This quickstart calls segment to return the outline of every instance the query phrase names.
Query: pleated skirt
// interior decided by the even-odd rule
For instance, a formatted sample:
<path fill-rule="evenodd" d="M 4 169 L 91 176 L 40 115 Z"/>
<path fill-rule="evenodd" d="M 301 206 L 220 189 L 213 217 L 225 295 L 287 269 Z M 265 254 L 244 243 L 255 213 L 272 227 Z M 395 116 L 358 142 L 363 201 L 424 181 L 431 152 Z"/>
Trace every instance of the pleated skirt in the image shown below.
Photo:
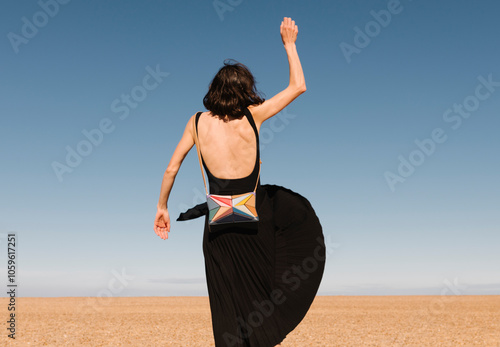
<path fill-rule="evenodd" d="M 203 238 L 203 248 L 207 285 L 211 310 L 213 333 L 216 346 L 274 346 L 282 341 L 304 318 L 312 303 L 319 287 L 323 275 L 326 258 L 326 252 L 321 224 L 312 206 L 306 198 L 286 188 L 275 185 L 259 185 L 256 205 L 259 219 L 257 230 L 240 229 L 236 226 L 222 232 L 209 232 L 208 217 L 205 217 L 205 226 Z"/>

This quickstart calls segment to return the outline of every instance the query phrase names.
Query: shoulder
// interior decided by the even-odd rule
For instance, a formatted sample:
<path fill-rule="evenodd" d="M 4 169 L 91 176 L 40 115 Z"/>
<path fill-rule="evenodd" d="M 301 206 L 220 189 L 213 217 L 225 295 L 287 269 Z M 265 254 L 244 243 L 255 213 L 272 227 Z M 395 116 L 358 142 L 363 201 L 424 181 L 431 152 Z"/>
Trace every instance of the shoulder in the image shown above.
<path fill-rule="evenodd" d="M 262 122 L 259 116 L 259 105 L 253 104 L 255 105 L 249 105 L 247 108 L 251 115 L 254 122 L 257 127 L 259 130 L 262 123 Z"/>
<path fill-rule="evenodd" d="M 247 108 L 254 123 L 257 129 L 257 132 L 259 132 L 263 122 L 260 111 L 261 111 L 260 104 L 255 104 L 253 105 L 249 105 Z"/>
<path fill-rule="evenodd" d="M 248 106 L 247 105 L 247 109 L 252 113 L 252 116 L 254 116 L 254 111 L 255 113 L 256 107 L 259 105 L 255 104 L 253 104 Z"/>
<path fill-rule="evenodd" d="M 202 114 L 206 112 L 200 111 L 198 112 L 197 112 L 191 116 L 190 117 L 188 121 L 188 125 L 191 124 L 191 125 L 196 121 L 197 115 L 199 119 L 198 113 L 201 117 L 201 113 Z"/>
<path fill-rule="evenodd" d="M 203 112 L 198 112 L 189 117 L 189 118 L 186 125 L 186 130 L 194 136 L 194 130 L 196 123 L 196 118 L 198 113 L 202 113 Z"/>

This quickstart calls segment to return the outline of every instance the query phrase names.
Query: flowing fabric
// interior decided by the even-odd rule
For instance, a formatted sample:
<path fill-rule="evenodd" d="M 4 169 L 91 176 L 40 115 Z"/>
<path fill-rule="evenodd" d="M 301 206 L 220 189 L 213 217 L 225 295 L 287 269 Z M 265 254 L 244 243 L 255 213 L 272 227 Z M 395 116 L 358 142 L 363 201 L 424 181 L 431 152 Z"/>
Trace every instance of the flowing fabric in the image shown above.
<path fill-rule="evenodd" d="M 208 224 L 208 208 L 206 203 L 195 206 L 179 216 L 178 221 L 193 219 L 204 216 L 205 220 L 203 239 L 203 250 L 205 261 L 205 269 L 211 312 L 215 346 L 274 346 L 282 341 L 304 318 L 312 303 L 319 287 L 323 275 L 326 258 L 324 239 L 321 224 L 312 206 L 306 198 L 282 186 L 259 183 L 256 194 L 257 198 L 256 207 L 259 217 L 258 228 L 254 230 L 239 228 L 236 223 L 233 227 L 222 232 L 210 232 Z M 258 176 L 258 165 L 260 158 L 258 133 L 251 114 L 247 108 L 245 114 L 257 137 L 257 160 L 253 171 L 247 178 L 231 180 L 221 180 L 211 174 L 203 161 L 210 185 L 210 193 L 223 194 L 240 194 L 253 190 Z M 196 127 L 200 115 L 196 116 Z"/>

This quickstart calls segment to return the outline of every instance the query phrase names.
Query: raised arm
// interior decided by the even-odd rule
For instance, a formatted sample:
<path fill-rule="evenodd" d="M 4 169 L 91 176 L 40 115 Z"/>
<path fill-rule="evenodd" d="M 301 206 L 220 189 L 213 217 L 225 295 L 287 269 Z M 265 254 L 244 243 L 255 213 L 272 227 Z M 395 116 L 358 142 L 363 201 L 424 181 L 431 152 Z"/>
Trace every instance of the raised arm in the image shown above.
<path fill-rule="evenodd" d="M 194 117 L 192 115 L 186 126 L 182 137 L 177 146 L 165 171 L 161 187 L 159 201 L 157 207 L 157 212 L 154 223 L 154 232 L 163 239 L 167 239 L 170 228 L 170 219 L 168 211 L 168 199 L 175 180 L 175 178 L 179 170 L 184 159 L 194 144 L 194 138 L 192 133 Z"/>
<path fill-rule="evenodd" d="M 290 78 L 288 87 L 263 103 L 259 105 L 251 106 L 249 108 L 258 126 L 263 123 L 267 119 L 278 113 L 300 95 L 306 91 L 306 84 L 302 68 L 295 43 L 298 32 L 298 27 L 291 18 L 285 17 L 281 24 L 280 31 L 283 43 L 288 57 Z"/>

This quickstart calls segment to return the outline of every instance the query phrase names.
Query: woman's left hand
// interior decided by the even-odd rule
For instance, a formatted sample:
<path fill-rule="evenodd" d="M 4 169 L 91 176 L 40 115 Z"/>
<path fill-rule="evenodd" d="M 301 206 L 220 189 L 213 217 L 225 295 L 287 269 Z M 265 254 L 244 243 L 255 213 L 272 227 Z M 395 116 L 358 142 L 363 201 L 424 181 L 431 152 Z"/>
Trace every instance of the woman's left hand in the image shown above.
<path fill-rule="evenodd" d="M 158 208 L 154 224 L 154 229 L 155 233 L 163 239 L 168 239 L 168 233 L 170 230 L 170 219 L 168 211 L 166 208 Z"/>

